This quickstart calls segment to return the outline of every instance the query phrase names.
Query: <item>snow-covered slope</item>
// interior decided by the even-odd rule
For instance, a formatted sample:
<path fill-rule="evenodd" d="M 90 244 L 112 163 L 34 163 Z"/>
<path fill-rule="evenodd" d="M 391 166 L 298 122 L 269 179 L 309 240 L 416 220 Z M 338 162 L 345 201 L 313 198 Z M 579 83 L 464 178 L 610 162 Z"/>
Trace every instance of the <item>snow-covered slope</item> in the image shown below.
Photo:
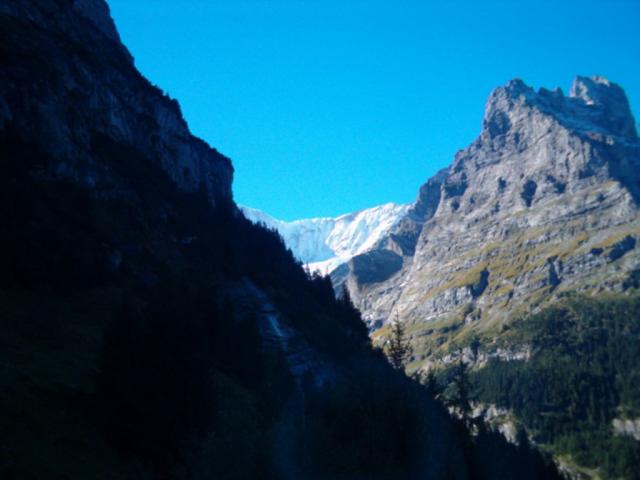
<path fill-rule="evenodd" d="M 247 207 L 240 207 L 248 219 L 256 223 L 262 223 L 277 230 L 297 258 L 307 265 L 313 271 L 327 274 L 341 264 L 347 262 L 354 256 L 370 249 L 396 225 L 407 212 L 411 205 L 386 204 L 333 218 L 329 217 L 305 219 L 288 222 L 276 219 L 261 211 Z"/>

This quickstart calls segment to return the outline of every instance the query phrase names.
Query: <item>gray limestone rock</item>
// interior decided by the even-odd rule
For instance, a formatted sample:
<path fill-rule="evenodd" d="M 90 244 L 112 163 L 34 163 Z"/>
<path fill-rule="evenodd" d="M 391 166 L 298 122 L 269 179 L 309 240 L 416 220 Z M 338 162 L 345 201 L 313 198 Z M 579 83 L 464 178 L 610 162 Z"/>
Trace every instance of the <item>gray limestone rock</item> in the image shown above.
<path fill-rule="evenodd" d="M 369 325 L 375 329 L 394 317 L 411 324 L 419 339 L 423 332 L 438 332 L 431 325 L 462 321 L 472 309 L 479 318 L 458 330 L 463 337 L 469 328 L 479 331 L 494 330 L 516 316 L 534 310 L 568 292 L 596 293 L 603 290 L 624 291 L 640 264 L 636 241 L 640 232 L 638 205 L 640 197 L 640 142 L 623 88 L 601 77 L 577 77 L 567 97 L 559 89 L 535 91 L 518 79 L 494 90 L 487 101 L 481 134 L 471 145 L 457 154 L 451 166 L 422 187 L 416 209 L 425 214 L 408 215 L 377 248 L 389 250 L 396 244 L 395 252 L 402 257 L 402 267 L 383 280 L 362 282 L 353 270 L 343 270 L 337 280 L 346 284 Z"/>

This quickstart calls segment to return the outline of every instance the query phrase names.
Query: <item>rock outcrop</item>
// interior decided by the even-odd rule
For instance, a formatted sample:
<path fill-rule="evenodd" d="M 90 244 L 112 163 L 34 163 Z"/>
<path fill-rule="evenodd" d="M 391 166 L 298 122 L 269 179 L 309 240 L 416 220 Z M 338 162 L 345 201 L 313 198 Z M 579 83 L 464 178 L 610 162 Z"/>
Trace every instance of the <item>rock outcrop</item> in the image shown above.
<path fill-rule="evenodd" d="M 191 192 L 204 192 L 214 202 L 232 200 L 231 185 L 233 169 L 229 160 L 201 140 L 191 135 L 177 102 L 152 85 L 135 69 L 132 57 L 120 41 L 106 3 L 101 0 L 14 0 L 0 2 L 0 73 L 3 79 L 0 86 L 0 133 L 40 147 L 52 155 L 53 161 L 38 173 L 44 178 L 61 179 L 66 178 L 108 194 L 123 194 L 126 187 L 119 183 L 115 171 L 119 166 L 96 161 L 105 151 L 133 150 L 142 158 L 162 168 L 181 189 Z"/>
<path fill-rule="evenodd" d="M 416 341 L 454 325 L 460 334 L 497 332 L 511 319 L 572 290 L 591 294 L 604 290 L 624 290 L 640 265 L 640 255 L 636 248 L 640 227 L 638 204 L 640 196 L 640 143 L 626 96 L 619 86 L 601 77 L 577 77 L 567 97 L 559 89 L 535 91 L 517 79 L 493 91 L 487 102 L 481 135 L 468 147 L 458 153 L 449 169 L 440 173 L 424 185 L 413 210 L 375 250 L 362 255 L 388 263 L 390 255 L 381 255 L 379 251 L 394 252 L 403 265 L 395 270 L 367 265 L 367 269 L 392 273 L 386 278 L 362 281 L 357 265 L 367 262 L 356 256 L 348 266 L 333 273 L 335 283 L 345 282 L 372 329 L 395 317 L 412 325 L 410 329 Z"/>

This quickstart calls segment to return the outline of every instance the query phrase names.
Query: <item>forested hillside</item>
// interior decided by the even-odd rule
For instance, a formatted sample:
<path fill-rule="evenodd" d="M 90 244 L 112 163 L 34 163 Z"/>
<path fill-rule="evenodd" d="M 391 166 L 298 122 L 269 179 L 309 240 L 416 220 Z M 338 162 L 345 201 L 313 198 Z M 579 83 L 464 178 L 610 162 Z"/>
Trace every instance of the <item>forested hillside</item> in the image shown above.
<path fill-rule="evenodd" d="M 549 446 L 570 464 L 576 463 L 584 468 L 599 472 L 603 478 L 639 478 L 640 442 L 629 432 L 622 432 L 615 428 L 616 420 L 640 418 L 640 324 L 640 297 L 607 297 L 596 299 L 577 296 L 565 299 L 559 304 L 531 317 L 516 322 L 506 335 L 510 344 L 531 345 L 530 360 L 505 362 L 498 359 L 491 359 L 486 366 L 471 375 L 471 381 L 475 383 L 477 400 L 510 409 L 533 436 L 535 442 Z"/>

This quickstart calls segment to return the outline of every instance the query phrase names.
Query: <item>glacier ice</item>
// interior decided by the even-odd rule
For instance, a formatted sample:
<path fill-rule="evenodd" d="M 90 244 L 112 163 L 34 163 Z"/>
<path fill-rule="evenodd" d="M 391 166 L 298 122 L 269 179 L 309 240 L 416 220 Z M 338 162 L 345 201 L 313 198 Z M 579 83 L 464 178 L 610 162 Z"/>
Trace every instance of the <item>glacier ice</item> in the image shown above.
<path fill-rule="evenodd" d="M 354 256 L 369 250 L 393 228 L 407 213 L 412 204 L 398 204 L 390 202 L 382 205 L 334 217 L 321 217 L 297 220 L 288 222 L 276 219 L 260 210 L 244 206 L 240 207 L 244 215 L 254 223 L 261 223 L 278 231 L 295 256 L 311 270 L 325 275 Z"/>

